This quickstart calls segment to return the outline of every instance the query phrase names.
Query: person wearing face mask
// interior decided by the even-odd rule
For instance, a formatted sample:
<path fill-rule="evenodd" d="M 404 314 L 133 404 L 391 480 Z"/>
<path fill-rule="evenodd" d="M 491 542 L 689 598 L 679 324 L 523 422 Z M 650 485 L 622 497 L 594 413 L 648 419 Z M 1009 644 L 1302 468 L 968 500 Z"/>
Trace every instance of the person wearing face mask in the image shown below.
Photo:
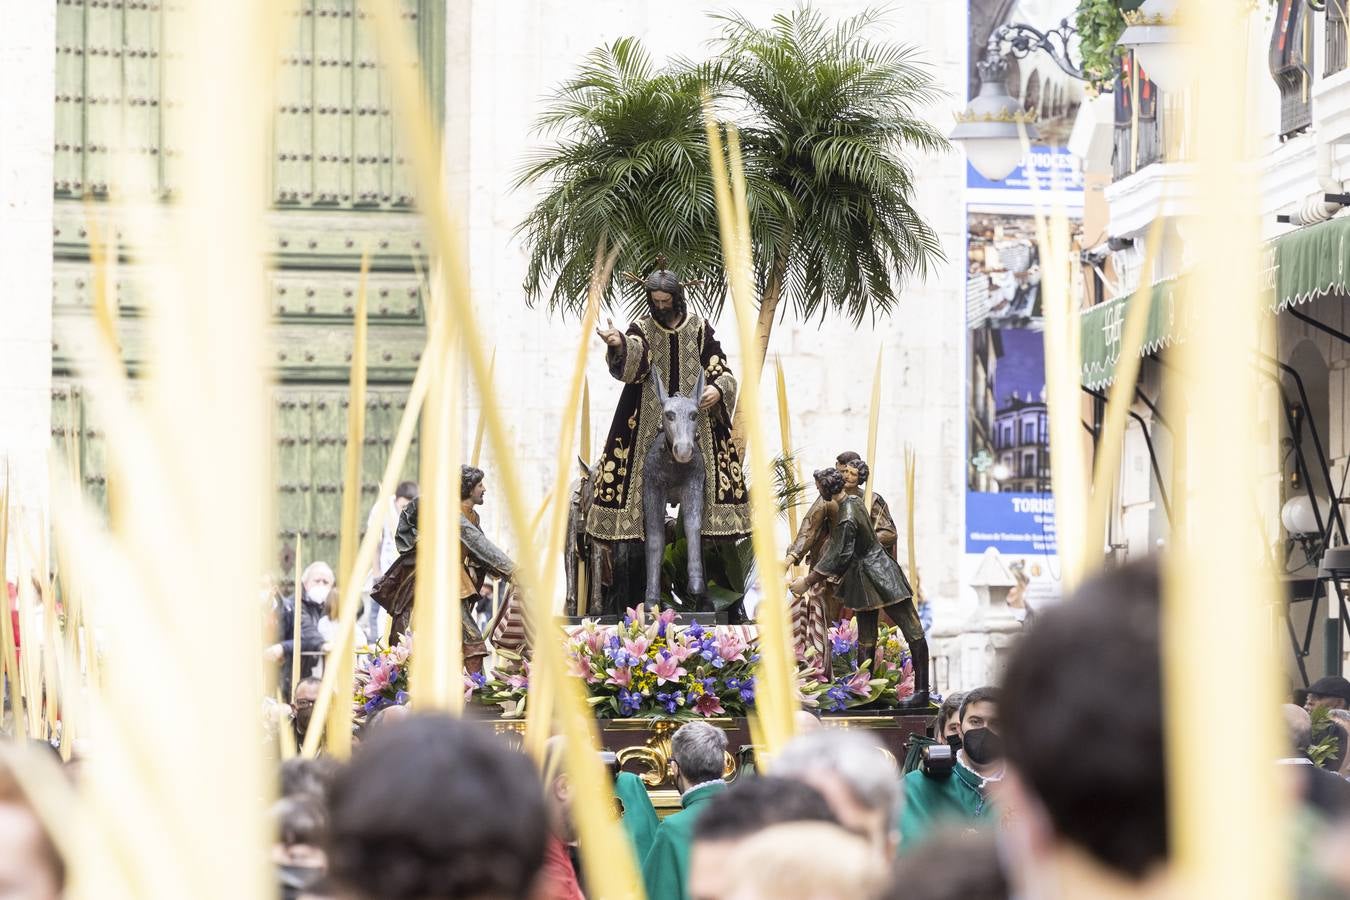
<path fill-rule="evenodd" d="M 998 689 L 991 687 L 980 687 L 966 694 L 958 716 L 959 746 L 955 754 L 955 763 L 950 772 L 934 773 L 917 770 L 906 775 L 903 780 L 904 799 L 900 821 L 901 853 L 910 853 L 943 826 L 978 828 L 995 821 L 993 796 L 1004 774 L 1003 747 L 998 718 Z M 949 744 L 957 746 L 957 737 L 947 738 Z"/>
<path fill-rule="evenodd" d="M 319 624 L 326 614 L 329 598 L 335 583 L 334 570 L 325 562 L 317 561 L 310 564 L 304 571 L 301 578 L 300 637 L 300 653 L 316 653 L 323 650 L 325 643 Z M 280 664 L 278 682 L 284 698 L 289 701 L 292 677 L 292 654 L 295 650 L 294 635 L 295 596 L 283 598 L 278 606 L 276 618 L 277 630 L 277 641 L 265 650 L 267 660 Z M 302 678 L 310 674 L 314 664 L 302 658 L 300 674 Z"/>
<path fill-rule="evenodd" d="M 271 809 L 275 840 L 272 853 L 282 900 L 293 900 L 322 879 L 326 873 L 327 861 L 323 848 L 327 823 L 327 817 L 322 801 L 315 796 L 301 795 L 280 799 Z"/>

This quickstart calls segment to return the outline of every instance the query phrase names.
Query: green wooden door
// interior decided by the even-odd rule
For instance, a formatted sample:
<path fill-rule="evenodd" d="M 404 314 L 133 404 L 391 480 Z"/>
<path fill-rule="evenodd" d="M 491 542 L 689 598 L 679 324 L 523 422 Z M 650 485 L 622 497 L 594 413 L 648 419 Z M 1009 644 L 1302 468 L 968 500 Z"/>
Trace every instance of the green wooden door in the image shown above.
<path fill-rule="evenodd" d="M 270 149 L 272 262 L 267 289 L 273 315 L 276 514 L 275 574 L 289 576 L 294 533 L 305 536 L 304 558 L 336 561 L 341 496 L 346 393 L 361 256 L 369 252 L 369 402 L 363 472 L 363 524 L 425 342 L 423 236 L 390 107 L 386 74 L 376 58 L 373 35 L 355 0 L 302 0 L 285 34 Z M 171 200 L 176 183 L 175 153 L 167 138 L 177 75 L 191 60 L 173 61 L 174 11 L 158 0 L 58 0 L 53 309 L 53 438 L 60 443 L 76 428 L 86 488 L 100 503 L 105 501 L 102 443 L 88 415 L 75 373 L 86 356 L 93 281 L 88 247 L 96 226 L 105 239 L 121 240 L 126 229 L 116 210 L 103 203 L 111 184 L 109 148 L 123 141 L 132 154 L 150 162 L 161 197 Z M 445 0 L 401 0 L 404 20 L 416 33 L 430 94 L 441 105 Z M 124 357 L 134 378 L 144 363 L 142 316 L 146 289 L 134 260 L 119 267 L 115 288 Z M 415 449 L 403 475 L 415 478 Z"/>

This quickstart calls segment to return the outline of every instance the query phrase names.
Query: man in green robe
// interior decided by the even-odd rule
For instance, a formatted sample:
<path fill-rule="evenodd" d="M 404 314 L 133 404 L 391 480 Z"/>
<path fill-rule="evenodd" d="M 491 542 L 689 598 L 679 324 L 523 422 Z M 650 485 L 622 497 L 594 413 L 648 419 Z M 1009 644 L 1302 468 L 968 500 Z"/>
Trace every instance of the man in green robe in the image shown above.
<path fill-rule="evenodd" d="M 992 796 L 1003 776 L 1004 768 L 1001 739 L 998 734 L 997 688 L 983 687 L 970 691 L 963 702 L 960 715 L 961 739 L 952 770 L 946 774 L 924 772 L 922 767 L 906 774 L 902 780 L 904 797 L 900 819 L 901 853 L 911 852 L 939 829 L 946 827 L 981 828 L 994 823 L 997 813 Z"/>
<path fill-rule="evenodd" d="M 672 737 L 671 767 L 674 780 L 681 793 L 682 810 L 667 817 L 660 823 L 642 868 L 647 897 L 651 900 L 686 900 L 688 893 L 689 860 L 694 828 L 708 803 L 727 787 L 723 780 L 727 739 L 725 732 L 706 722 L 691 722 L 681 727 Z"/>
<path fill-rule="evenodd" d="M 630 772 L 618 772 L 615 783 L 615 794 L 622 806 L 622 825 L 634 850 L 636 863 L 639 868 L 651 848 L 659 822 L 658 818 L 646 788 L 640 777 Z"/>
<path fill-rule="evenodd" d="M 824 580 L 836 583 L 835 595 L 841 605 L 855 610 L 859 631 L 858 660 L 865 661 L 873 659 L 877 639 L 879 614 L 883 610 L 900 628 L 911 652 L 915 681 L 913 694 L 898 704 L 899 708 L 928 708 L 930 701 L 929 694 L 928 649 L 924 632 L 913 602 L 913 592 L 898 563 L 887 553 L 877 537 L 861 496 L 847 491 L 844 476 L 835 468 L 816 470 L 814 477 L 822 498 L 837 505 L 838 511 L 823 555 L 808 574 L 792 582 L 791 591 L 799 596 Z"/>

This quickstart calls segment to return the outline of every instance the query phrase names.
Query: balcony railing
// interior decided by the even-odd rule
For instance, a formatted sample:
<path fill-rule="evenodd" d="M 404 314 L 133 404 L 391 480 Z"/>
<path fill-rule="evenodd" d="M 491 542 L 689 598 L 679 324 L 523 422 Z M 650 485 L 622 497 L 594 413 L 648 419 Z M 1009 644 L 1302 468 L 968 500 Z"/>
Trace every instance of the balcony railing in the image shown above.
<path fill-rule="evenodd" d="M 1130 123 L 1117 124 L 1114 131 L 1113 170 L 1114 179 L 1119 180 L 1130 175 L 1151 164 L 1162 161 L 1164 157 L 1161 129 L 1156 118 L 1141 118 L 1138 123 L 1138 141 L 1136 150 L 1134 125 Z"/>
<path fill-rule="evenodd" d="M 1324 68 L 1323 73 L 1325 78 L 1347 69 L 1347 53 L 1350 38 L 1347 34 L 1348 19 L 1347 14 L 1347 0 L 1329 0 L 1325 16 Z"/>

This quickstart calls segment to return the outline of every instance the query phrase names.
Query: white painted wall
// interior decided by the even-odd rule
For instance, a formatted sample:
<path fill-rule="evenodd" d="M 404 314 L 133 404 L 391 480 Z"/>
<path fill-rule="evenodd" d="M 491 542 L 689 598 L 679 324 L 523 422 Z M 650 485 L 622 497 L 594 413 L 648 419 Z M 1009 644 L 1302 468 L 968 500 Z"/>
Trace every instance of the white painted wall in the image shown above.
<path fill-rule="evenodd" d="M 55 0 L 0 0 L 0 458 L 7 458 L 10 469 L 11 506 L 15 513 L 12 548 L 20 547 L 23 533 L 36 539 L 47 494 L 47 454 L 50 443 L 51 332 L 55 54 Z"/>

